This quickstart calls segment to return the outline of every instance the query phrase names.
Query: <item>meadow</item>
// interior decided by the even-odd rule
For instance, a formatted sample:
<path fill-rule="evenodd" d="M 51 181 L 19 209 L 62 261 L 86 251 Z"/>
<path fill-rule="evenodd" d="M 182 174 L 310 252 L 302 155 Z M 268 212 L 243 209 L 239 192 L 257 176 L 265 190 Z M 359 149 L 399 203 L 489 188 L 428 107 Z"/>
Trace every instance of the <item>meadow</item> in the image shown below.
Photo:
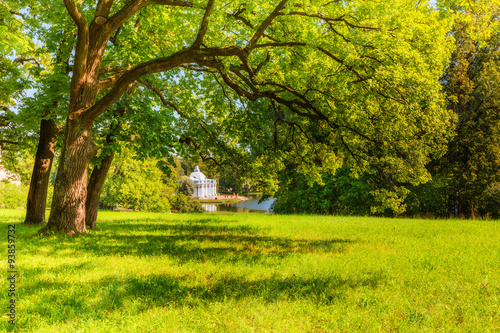
<path fill-rule="evenodd" d="M 0 210 L 1 250 L 1 269 L 7 271 L 7 224 L 16 224 L 16 255 L 18 275 L 16 282 L 16 325 L 8 324 L 7 297 L 2 297 L 0 331 L 33 332 L 374 332 L 500 332 L 500 221 L 396 219 L 363 217 L 283 216 L 260 214 L 163 214 L 103 211 L 98 214 L 98 230 L 75 238 L 65 236 L 37 237 L 37 228 L 22 226 L 24 210 Z M 8 284 L 5 272 L 0 283 L 1 295 L 6 296 Z"/>

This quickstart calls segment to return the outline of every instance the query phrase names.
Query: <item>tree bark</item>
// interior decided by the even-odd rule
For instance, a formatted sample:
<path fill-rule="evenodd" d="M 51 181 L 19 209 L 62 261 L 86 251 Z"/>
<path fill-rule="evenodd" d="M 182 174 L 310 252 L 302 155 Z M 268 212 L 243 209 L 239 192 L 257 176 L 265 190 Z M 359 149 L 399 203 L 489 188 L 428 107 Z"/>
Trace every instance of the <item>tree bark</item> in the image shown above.
<path fill-rule="evenodd" d="M 47 192 L 53 160 L 55 152 L 55 142 L 59 134 L 59 129 L 54 120 L 55 119 L 42 119 L 40 126 L 40 135 L 30 185 L 27 201 L 27 208 L 25 221 L 24 223 L 28 225 L 38 225 L 45 222 L 45 215 Z"/>
<path fill-rule="evenodd" d="M 92 229 L 96 229 L 96 223 L 99 205 L 99 202 L 103 184 L 104 184 L 107 174 L 112 163 L 114 157 L 115 151 L 112 151 L 109 155 L 105 156 L 102 160 L 100 166 L 96 166 L 93 170 L 90 179 L 87 190 L 86 209 L 86 226 Z"/>
<path fill-rule="evenodd" d="M 87 233 L 85 222 L 85 204 L 87 192 L 87 182 L 88 166 L 92 157 L 95 155 L 95 144 L 92 139 L 92 121 L 69 116 L 66 122 L 64 141 L 54 189 L 54 194 L 48 224 L 38 232 L 42 234 L 49 234 L 53 232 L 64 233 L 70 235 L 75 235 L 81 233 Z"/>

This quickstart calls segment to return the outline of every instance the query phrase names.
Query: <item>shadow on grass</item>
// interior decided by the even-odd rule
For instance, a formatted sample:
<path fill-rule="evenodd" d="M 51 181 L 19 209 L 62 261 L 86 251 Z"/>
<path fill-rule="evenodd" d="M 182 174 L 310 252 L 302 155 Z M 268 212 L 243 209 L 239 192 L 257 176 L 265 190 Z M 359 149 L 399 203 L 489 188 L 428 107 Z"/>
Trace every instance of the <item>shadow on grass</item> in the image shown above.
<path fill-rule="evenodd" d="M 282 258 L 290 254 L 311 253 L 341 253 L 354 241 L 347 239 L 329 239 L 319 240 L 295 239 L 284 237 L 268 236 L 260 229 L 244 226 L 212 225 L 206 224 L 213 221 L 196 220 L 196 223 L 185 223 L 157 224 L 153 223 L 141 224 L 113 224 L 105 225 L 98 231 L 90 235 L 79 237 L 75 239 L 61 238 L 61 243 L 54 239 L 50 240 L 38 239 L 36 243 L 51 247 L 53 252 L 63 256 L 75 256 L 74 252 L 83 253 L 89 253 L 99 256 L 124 256 L 128 255 L 145 256 L 166 256 L 182 264 L 188 262 L 239 262 L 243 261 L 249 263 L 261 262 L 270 258 Z"/>
<path fill-rule="evenodd" d="M 249 297 L 260 299 L 265 302 L 275 302 L 281 300 L 304 300 L 327 305 L 344 297 L 350 288 L 375 287 L 385 278 L 380 272 L 368 273 L 362 276 L 342 277 L 329 274 L 318 276 L 286 276 L 274 274 L 252 279 L 236 274 L 206 272 L 196 277 L 182 273 L 182 265 L 177 276 L 161 275 L 118 277 L 103 277 L 91 282 L 69 282 L 64 276 L 77 276 L 94 268 L 93 257 L 122 256 L 137 256 L 137 264 L 141 265 L 140 256 L 165 256 L 181 264 L 190 262 L 199 263 L 210 261 L 219 265 L 238 263 L 279 265 L 283 257 L 295 254 L 318 253 L 341 253 L 354 241 L 347 239 L 330 239 L 316 240 L 271 236 L 261 229 L 247 226 L 215 223 L 210 219 L 187 221 L 166 221 L 158 219 L 157 223 L 102 223 L 100 229 L 90 235 L 73 238 L 61 236 L 26 239 L 23 245 L 26 257 L 37 254 L 43 249 L 48 257 L 73 258 L 87 254 L 93 254 L 75 263 L 62 261 L 49 267 L 30 267 L 28 263 L 23 271 L 23 293 L 31 299 L 27 310 L 37 317 L 50 318 L 50 322 L 66 322 L 72 318 L 103 318 L 109 316 L 110 312 L 132 311 L 137 313 L 151 307 L 186 306 L 198 306 L 213 302 L 221 302 Z M 19 326 L 32 325 L 26 321 Z"/>
<path fill-rule="evenodd" d="M 264 303 L 271 303 L 281 301 L 294 301 L 309 302 L 319 305 L 331 305 L 344 299 L 351 289 L 362 287 L 375 288 L 386 279 L 379 271 L 361 276 L 344 278 L 334 275 L 303 277 L 296 276 L 284 277 L 277 274 L 255 280 L 250 280 L 240 276 L 211 275 L 207 280 L 194 282 L 190 277 L 176 277 L 165 275 L 151 275 L 143 277 L 131 277 L 122 279 L 108 278 L 89 283 L 77 283 L 70 286 L 62 282 L 46 283 L 42 289 L 37 283 L 27 283 L 25 287 L 27 292 L 37 294 L 36 301 L 31 303 L 29 311 L 37 316 L 48 317 L 50 322 L 66 322 L 73 318 L 98 320 L 109 316 L 111 312 L 126 310 L 130 314 L 138 314 L 148 309 L 185 306 L 196 307 L 216 302 L 228 302 L 248 298 L 257 299 Z"/>
<path fill-rule="evenodd" d="M 168 304 L 193 305 L 208 302 L 219 302 L 232 299 L 236 300 L 248 297 L 257 297 L 266 302 L 274 302 L 280 300 L 302 300 L 307 299 L 316 303 L 329 304 L 343 297 L 349 289 L 360 287 L 375 287 L 385 278 L 378 272 L 355 278 L 343 278 L 336 276 L 298 277 L 300 276 L 283 277 L 278 275 L 256 280 L 248 280 L 243 277 L 214 277 L 213 281 L 209 280 L 204 284 L 192 287 L 188 287 L 183 283 L 183 279 L 178 279 L 163 275 L 153 275 L 142 278 L 130 278 L 124 284 L 123 297 L 138 298 L 149 304 L 160 306 Z"/>

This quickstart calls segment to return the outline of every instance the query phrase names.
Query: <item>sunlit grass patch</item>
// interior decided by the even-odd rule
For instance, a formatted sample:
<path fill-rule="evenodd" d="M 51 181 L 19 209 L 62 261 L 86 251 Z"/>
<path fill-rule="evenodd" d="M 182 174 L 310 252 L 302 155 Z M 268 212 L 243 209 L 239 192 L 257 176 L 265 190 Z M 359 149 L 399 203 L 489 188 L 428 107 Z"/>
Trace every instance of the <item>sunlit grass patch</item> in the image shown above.
<path fill-rule="evenodd" d="M 18 271 L 17 290 L 17 330 L 24 332 L 325 332 L 421 331 L 476 332 L 500 331 L 500 223 L 493 221 L 419 220 L 310 216 L 281 216 L 244 214 L 153 214 L 122 212 L 100 212 L 97 229 L 79 237 L 55 236 L 44 238 L 33 236 L 38 229 L 22 226 L 23 211 L 0 210 L 1 228 L 6 231 L 9 223 L 16 223 Z M 0 329 L 10 328 L 4 315 Z M 7 289 L 7 279 L 1 279 L 2 292 Z M 6 268 L 6 249 L 0 264 Z"/>

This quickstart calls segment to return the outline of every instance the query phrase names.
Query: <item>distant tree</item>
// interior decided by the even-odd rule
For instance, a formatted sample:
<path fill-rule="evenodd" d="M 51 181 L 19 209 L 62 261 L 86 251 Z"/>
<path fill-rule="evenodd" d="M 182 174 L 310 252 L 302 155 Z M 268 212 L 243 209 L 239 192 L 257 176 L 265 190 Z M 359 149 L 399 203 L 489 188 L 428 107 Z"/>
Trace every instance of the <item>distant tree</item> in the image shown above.
<path fill-rule="evenodd" d="M 445 192 L 449 214 L 457 214 L 474 218 L 477 214 L 489 214 L 492 209 L 490 199 L 495 197 L 494 193 L 500 180 L 500 13 L 500 0 L 485 1 L 452 1 L 451 9 L 457 12 L 452 31 L 455 41 L 455 50 L 452 55 L 450 63 L 441 80 L 451 109 L 455 116 L 455 135 L 449 144 L 447 153 L 436 167 L 435 176 L 441 180 L 446 180 L 445 186 L 441 187 Z"/>
<path fill-rule="evenodd" d="M 365 215 L 370 214 L 372 206 L 376 208 L 377 204 L 370 192 L 375 189 L 370 184 L 365 177 L 360 177 L 356 178 L 351 175 L 349 168 L 345 167 L 338 170 L 334 175 L 326 173 L 322 174 L 320 182 L 308 183 L 308 178 L 295 172 L 293 167 L 288 170 L 295 175 L 288 175 L 283 177 L 279 189 L 275 195 L 276 200 L 273 205 L 273 212 L 280 214 L 328 214 L 351 215 Z"/>
<path fill-rule="evenodd" d="M 193 180 L 187 176 L 182 176 L 179 181 L 179 192 L 187 196 L 191 196 L 194 194 L 195 190 L 195 185 Z"/>

